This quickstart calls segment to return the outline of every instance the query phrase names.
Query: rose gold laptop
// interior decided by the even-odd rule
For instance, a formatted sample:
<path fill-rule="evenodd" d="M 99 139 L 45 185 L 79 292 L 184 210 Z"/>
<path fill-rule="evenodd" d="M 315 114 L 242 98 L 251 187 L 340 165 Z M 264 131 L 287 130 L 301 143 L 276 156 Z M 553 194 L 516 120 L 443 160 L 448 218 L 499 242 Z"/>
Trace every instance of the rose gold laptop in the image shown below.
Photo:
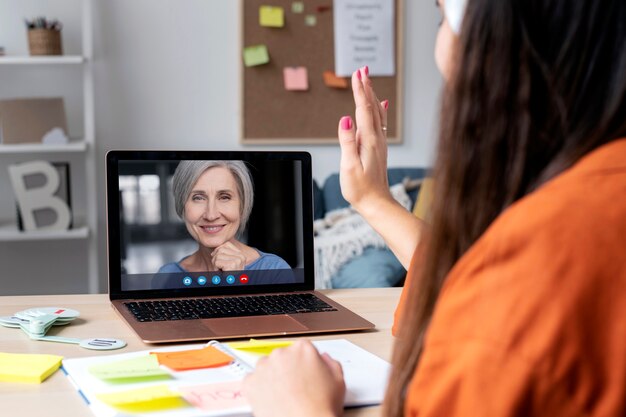
<path fill-rule="evenodd" d="M 364 330 L 375 328 L 373 324 L 314 290 L 313 231 L 311 157 L 306 152 L 111 151 L 106 156 L 109 293 L 113 307 L 145 343 L 150 343 Z"/>

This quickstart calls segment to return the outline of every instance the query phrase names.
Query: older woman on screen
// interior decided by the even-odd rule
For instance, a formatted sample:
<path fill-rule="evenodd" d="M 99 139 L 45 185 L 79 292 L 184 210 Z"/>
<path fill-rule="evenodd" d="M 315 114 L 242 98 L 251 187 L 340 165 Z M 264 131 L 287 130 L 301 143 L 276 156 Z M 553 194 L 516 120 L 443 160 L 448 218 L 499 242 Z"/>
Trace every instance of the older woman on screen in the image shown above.
<path fill-rule="evenodd" d="M 159 269 L 159 273 L 254 270 L 291 269 L 289 265 L 279 256 L 262 252 L 241 242 L 237 238 L 244 232 L 252 209 L 254 197 L 253 185 L 250 173 L 243 161 L 180 161 L 173 177 L 173 189 L 176 212 L 183 220 L 189 233 L 198 244 L 198 250 L 180 261 L 166 264 Z"/>

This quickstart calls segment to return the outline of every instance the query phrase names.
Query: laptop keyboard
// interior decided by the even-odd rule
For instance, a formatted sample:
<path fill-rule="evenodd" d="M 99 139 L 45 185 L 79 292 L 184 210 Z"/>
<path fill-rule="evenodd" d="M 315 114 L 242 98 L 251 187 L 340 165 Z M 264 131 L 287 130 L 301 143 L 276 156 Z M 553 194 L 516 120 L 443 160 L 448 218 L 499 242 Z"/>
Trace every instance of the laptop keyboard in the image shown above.
<path fill-rule="evenodd" d="M 267 295 L 193 299 L 144 301 L 123 303 L 139 322 L 165 321 L 172 320 L 184 320 L 268 315 L 337 311 L 338 310 L 309 292 L 296 294 Z"/>

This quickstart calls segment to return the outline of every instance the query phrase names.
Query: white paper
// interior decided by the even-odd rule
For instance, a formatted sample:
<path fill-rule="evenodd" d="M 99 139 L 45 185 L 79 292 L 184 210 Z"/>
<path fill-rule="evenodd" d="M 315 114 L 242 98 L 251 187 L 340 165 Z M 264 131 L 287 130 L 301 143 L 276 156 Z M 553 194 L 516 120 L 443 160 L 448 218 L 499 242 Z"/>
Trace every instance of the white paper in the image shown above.
<path fill-rule="evenodd" d="M 370 76 L 395 76 L 395 0 L 334 0 L 335 72 L 340 77 L 349 76 L 360 67 L 368 65 Z"/>
<path fill-rule="evenodd" d="M 96 394 L 113 392 L 159 385 L 166 385 L 176 392 L 179 387 L 183 387 L 241 380 L 247 371 L 253 368 L 260 357 L 242 350 L 231 349 L 219 343 L 209 341 L 209 344 L 234 356 L 236 360 L 229 366 L 175 372 L 169 369 L 173 379 L 127 383 L 116 383 L 100 380 L 89 372 L 90 366 L 140 357 L 152 352 L 199 349 L 206 345 L 199 344 L 179 345 L 111 355 L 64 359 L 62 369 L 83 398 L 87 401 L 94 415 L 98 417 L 127 417 L 99 400 Z M 347 390 L 344 402 L 345 406 L 363 406 L 380 404 L 384 397 L 390 370 L 390 364 L 364 349 L 344 339 L 313 341 L 320 353 L 327 353 L 342 364 Z M 203 411 L 194 407 L 184 408 L 147 413 L 134 414 L 133 417 L 187 417 L 252 416 L 249 407 L 217 411 Z"/>

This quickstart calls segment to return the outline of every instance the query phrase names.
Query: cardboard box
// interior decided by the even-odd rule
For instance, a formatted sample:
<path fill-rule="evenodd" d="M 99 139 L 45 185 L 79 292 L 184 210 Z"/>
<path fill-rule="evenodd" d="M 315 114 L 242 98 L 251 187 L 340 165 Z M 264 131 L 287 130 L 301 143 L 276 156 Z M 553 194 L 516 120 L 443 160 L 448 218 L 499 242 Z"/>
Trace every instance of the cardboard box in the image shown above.
<path fill-rule="evenodd" d="M 0 100 L 0 143 L 5 144 L 36 143 L 41 143 L 44 136 L 54 128 L 61 128 L 67 137 L 67 128 L 64 101 L 60 96 L 55 98 L 32 98 Z"/>

